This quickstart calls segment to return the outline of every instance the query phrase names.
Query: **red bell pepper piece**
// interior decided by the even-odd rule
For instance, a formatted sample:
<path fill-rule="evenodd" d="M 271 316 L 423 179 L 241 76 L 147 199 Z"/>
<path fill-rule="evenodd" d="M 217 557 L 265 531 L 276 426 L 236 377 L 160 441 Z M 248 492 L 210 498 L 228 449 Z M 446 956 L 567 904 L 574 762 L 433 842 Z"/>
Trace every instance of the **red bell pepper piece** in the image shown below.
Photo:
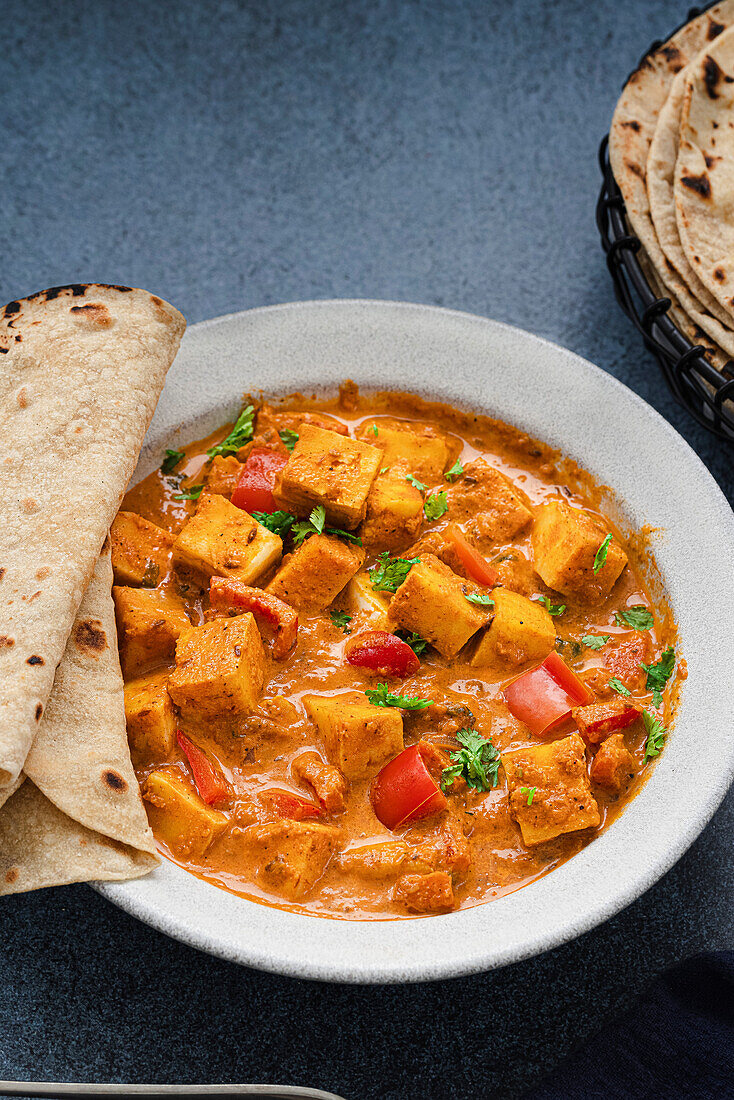
<path fill-rule="evenodd" d="M 623 698 L 617 698 L 607 702 L 593 704 L 572 709 L 572 718 L 576 723 L 581 734 L 588 743 L 599 743 L 611 734 L 627 727 L 641 715 L 639 709 Z"/>
<path fill-rule="evenodd" d="M 397 636 L 385 631 L 368 631 L 352 637 L 348 642 L 345 648 L 346 659 L 350 665 L 371 673 L 403 677 L 413 674 L 420 668 L 420 660 L 409 645 Z"/>
<path fill-rule="evenodd" d="M 372 785 L 371 798 L 376 816 L 386 827 L 393 830 L 406 823 L 447 808 L 447 800 L 428 770 L 418 745 L 414 745 L 402 751 L 379 772 Z"/>
<path fill-rule="evenodd" d="M 231 498 L 232 504 L 250 513 L 257 511 L 269 513 L 277 511 L 277 505 L 273 495 L 273 490 L 277 474 L 281 471 L 288 461 L 288 457 L 264 447 L 256 447 L 250 452 Z"/>
<path fill-rule="evenodd" d="M 320 807 L 309 801 L 288 791 L 269 789 L 260 796 L 261 801 L 269 811 L 279 818 L 284 818 L 299 821 L 312 817 L 321 817 L 323 812 Z"/>
<path fill-rule="evenodd" d="M 297 612 L 283 601 L 261 589 L 250 587 L 238 580 L 229 578 L 213 577 L 210 583 L 209 598 L 212 607 L 223 611 L 252 611 L 259 626 L 266 625 L 273 633 L 272 654 L 275 659 L 284 659 L 296 644 L 299 622 Z"/>
<path fill-rule="evenodd" d="M 186 757 L 192 772 L 196 786 L 203 801 L 210 805 L 226 801 L 230 798 L 230 788 L 221 771 L 213 765 L 204 752 L 193 743 L 181 730 L 176 730 L 176 736 L 178 744 Z"/>
<path fill-rule="evenodd" d="M 553 728 L 570 715 L 572 708 L 593 702 L 594 695 L 568 667 L 556 652 L 552 652 L 539 666 L 523 674 L 508 685 L 503 692 L 508 708 L 513 715 L 525 724 L 532 733 L 541 735 Z"/>
<path fill-rule="evenodd" d="M 486 560 L 468 541 L 459 527 L 455 524 L 449 524 L 445 531 L 445 534 L 470 578 L 485 586 L 491 587 L 497 584 L 498 573 L 488 564 Z"/>

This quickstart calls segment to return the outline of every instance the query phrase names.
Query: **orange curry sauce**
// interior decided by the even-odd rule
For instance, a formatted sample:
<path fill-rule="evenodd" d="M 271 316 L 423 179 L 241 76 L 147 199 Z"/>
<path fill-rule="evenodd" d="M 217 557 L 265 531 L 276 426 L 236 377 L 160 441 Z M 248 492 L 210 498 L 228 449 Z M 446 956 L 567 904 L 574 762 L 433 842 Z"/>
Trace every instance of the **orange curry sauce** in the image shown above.
<path fill-rule="evenodd" d="M 565 737 L 577 728 L 572 720 L 537 738 L 508 711 L 501 689 L 539 661 L 519 665 L 500 660 L 488 667 L 469 663 L 475 641 L 450 660 L 430 646 L 420 655 L 420 670 L 403 680 L 368 674 L 346 663 L 343 651 L 351 636 L 374 627 L 365 614 L 350 606 L 346 591 L 327 609 L 314 613 L 300 611 L 297 645 L 289 657 L 275 662 L 268 653 L 264 688 L 254 713 L 224 725 L 176 718 L 176 723 L 224 774 L 232 794 L 222 809 L 229 823 L 202 854 L 193 855 L 185 845 L 159 843 L 165 856 L 210 882 L 258 902 L 319 916 L 346 919 L 394 919 L 420 915 L 403 901 L 395 884 L 410 867 L 358 858 L 364 848 L 403 840 L 409 852 L 419 851 L 429 870 L 448 869 L 452 874 L 455 909 L 474 906 L 524 886 L 574 855 L 612 821 L 639 787 L 650 767 L 643 759 L 646 733 L 641 719 L 624 729 L 624 740 L 635 764 L 618 791 L 590 783 L 600 814 L 600 826 L 565 833 L 542 844 L 526 845 L 510 805 L 505 767 L 500 766 L 497 787 L 480 793 L 459 782 L 448 796 L 449 810 L 391 831 L 377 820 L 370 798 L 371 777 L 349 783 L 345 810 L 317 819 L 339 828 L 339 844 L 315 884 L 302 897 L 283 896 L 263 871 L 263 855 L 245 840 L 248 829 L 257 821 L 263 793 L 271 787 L 314 801 L 313 791 L 293 773 L 293 761 L 308 750 L 327 760 L 325 748 L 301 701 L 305 694 L 361 693 L 388 679 L 391 692 L 434 700 L 426 710 L 401 710 L 406 747 L 424 739 L 448 754 L 458 749 L 455 733 L 471 724 L 503 754 Z M 533 568 L 532 522 L 511 538 L 489 539 L 452 497 L 463 481 L 440 478 L 428 490 L 449 490 L 449 511 L 435 522 L 423 521 L 421 532 L 392 554 L 407 557 L 441 545 L 440 533 L 454 520 L 499 574 L 499 584 L 530 598 L 546 597 L 566 610 L 553 618 L 557 653 L 593 690 L 599 703 L 619 700 L 607 680 L 627 675 L 614 660 L 619 642 L 638 642 L 641 660 L 653 663 L 675 639 L 674 627 L 663 605 L 654 605 L 639 566 L 648 556 L 628 544 L 607 516 L 602 522 L 631 559 L 605 600 L 593 604 L 546 587 Z M 378 426 L 373 442 L 378 447 L 381 418 L 391 417 L 431 426 L 450 440 L 450 465 L 459 454 L 464 468 L 479 456 L 507 476 L 533 509 L 558 499 L 598 514 L 601 493 L 587 475 L 546 446 L 501 423 L 402 394 L 361 396 L 347 383 L 337 401 L 319 401 L 298 395 L 255 418 L 255 443 L 264 424 L 298 431 L 304 411 L 336 418 L 353 435 L 363 421 Z M 174 474 L 154 472 L 127 492 L 122 510 L 136 513 L 175 536 L 196 510 L 197 502 L 177 502 L 173 497 L 207 475 L 206 449 L 227 436 L 229 424 L 207 439 L 189 444 Z M 158 578 L 158 586 L 182 602 L 194 626 L 209 619 L 208 579 L 177 572 L 172 566 Z M 177 769 L 195 794 L 194 780 L 178 744 L 158 759 L 133 758 L 141 785 L 160 766 Z M 650 607 L 656 620 L 651 630 L 637 633 L 615 621 L 615 611 L 638 605 Z M 636 706 L 652 708 L 643 672 L 625 678 Z M 172 655 L 136 671 L 134 676 L 161 675 L 176 664 Z M 332 609 L 350 610 L 349 634 L 330 619 Z M 610 637 L 597 651 L 580 640 L 590 634 Z M 369 550 L 363 569 L 374 565 L 379 547 Z M 599 745 L 586 746 L 587 770 Z M 275 570 L 254 582 L 265 588 Z M 538 787 L 536 806 L 542 807 L 544 792 Z"/>

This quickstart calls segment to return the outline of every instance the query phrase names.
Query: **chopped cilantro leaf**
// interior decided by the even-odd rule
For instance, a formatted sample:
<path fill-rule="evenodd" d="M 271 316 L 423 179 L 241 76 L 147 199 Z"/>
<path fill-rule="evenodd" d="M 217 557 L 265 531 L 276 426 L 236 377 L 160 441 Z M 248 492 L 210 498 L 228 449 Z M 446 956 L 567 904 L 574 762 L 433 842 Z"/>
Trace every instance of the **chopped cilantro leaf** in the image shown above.
<path fill-rule="evenodd" d="M 316 533 L 321 534 L 324 529 L 326 515 L 326 511 L 324 505 L 318 505 L 310 513 L 308 520 L 301 520 L 294 523 L 292 528 L 293 542 L 294 546 L 300 546 L 305 539 Z"/>
<path fill-rule="evenodd" d="M 377 437 L 378 435 L 378 429 L 377 425 L 373 422 L 370 429 L 374 436 Z"/>
<path fill-rule="evenodd" d="M 450 482 L 454 481 L 463 474 L 464 468 L 459 458 L 455 463 L 444 475 L 446 480 Z"/>
<path fill-rule="evenodd" d="M 530 787 L 524 786 L 519 788 L 521 793 L 526 795 L 528 807 L 532 806 L 534 796 L 537 790 L 537 786 Z"/>
<path fill-rule="evenodd" d="M 662 654 L 659 662 L 651 665 L 641 662 L 641 667 L 647 674 L 646 687 L 653 692 L 653 705 L 658 706 L 662 703 L 662 694 L 665 686 L 673 671 L 675 664 L 675 652 L 673 647 L 668 647 Z"/>
<path fill-rule="evenodd" d="M 362 538 L 350 532 L 337 528 L 331 527 L 327 527 L 324 529 L 326 534 L 341 538 L 346 541 L 362 546 Z"/>
<path fill-rule="evenodd" d="M 352 616 L 345 612 L 332 609 L 329 613 L 332 624 L 336 627 L 342 629 L 344 633 L 349 634 L 351 632 L 347 625 L 352 621 Z"/>
<path fill-rule="evenodd" d="M 611 677 L 608 682 L 609 685 L 614 691 L 623 696 L 630 696 L 631 692 L 626 687 L 617 677 Z"/>
<path fill-rule="evenodd" d="M 204 488 L 204 484 L 196 484 L 187 489 L 182 490 L 180 494 L 174 494 L 172 499 L 179 501 L 189 501 L 198 500 Z"/>
<path fill-rule="evenodd" d="M 409 697 L 390 693 L 388 683 L 379 683 L 375 689 L 366 689 L 365 694 L 370 703 L 377 706 L 394 707 L 409 710 L 423 709 L 432 705 L 434 700 L 417 697 Z"/>
<path fill-rule="evenodd" d="M 384 474 L 389 471 L 390 467 L 386 466 L 382 468 L 381 467 L 380 474 Z"/>
<path fill-rule="evenodd" d="M 598 574 L 606 562 L 609 546 L 612 540 L 612 535 L 610 532 L 605 538 L 599 547 L 594 558 L 593 569 L 594 575 Z"/>
<path fill-rule="evenodd" d="M 645 631 L 652 629 L 654 622 L 653 616 L 647 607 L 643 605 L 635 605 L 615 613 L 615 624 L 619 626 L 628 625 L 634 630 Z"/>
<path fill-rule="evenodd" d="M 207 450 L 207 455 L 211 459 L 219 455 L 224 456 L 234 454 L 243 446 L 253 438 L 254 432 L 254 414 L 255 410 L 253 405 L 248 405 L 240 414 L 232 430 L 224 440 Z"/>
<path fill-rule="evenodd" d="M 535 602 L 542 603 L 551 616 L 560 616 L 565 612 L 567 604 L 553 604 L 547 596 L 538 596 L 534 598 Z"/>
<path fill-rule="evenodd" d="M 668 732 L 663 725 L 660 719 L 653 715 L 646 708 L 642 714 L 644 724 L 647 734 L 645 746 L 644 761 L 645 763 L 659 755 L 664 745 Z"/>
<path fill-rule="evenodd" d="M 418 657 L 426 650 L 428 642 L 415 632 L 399 631 L 399 635 L 411 648 Z"/>
<path fill-rule="evenodd" d="M 494 600 L 486 593 L 472 593 L 464 592 L 465 597 L 470 603 L 481 606 L 492 607 L 494 606 Z"/>
<path fill-rule="evenodd" d="M 372 586 L 376 591 L 384 590 L 394 593 L 406 578 L 412 566 L 420 562 L 420 558 L 405 559 L 401 558 L 392 558 L 388 551 L 383 551 L 379 556 L 376 564 L 369 569 Z"/>
<path fill-rule="evenodd" d="M 500 755 L 490 739 L 486 739 L 474 729 L 463 728 L 457 732 L 456 736 L 462 748 L 449 754 L 453 763 L 442 770 L 441 789 L 447 791 L 457 778 L 463 778 L 469 787 L 481 791 L 487 791 L 498 785 L 498 771 L 500 763 Z"/>
<path fill-rule="evenodd" d="M 165 475 L 171 473 L 182 460 L 185 456 L 185 452 L 167 448 L 165 452 L 165 457 L 160 467 L 161 472 Z"/>
<path fill-rule="evenodd" d="M 434 522 L 443 516 L 448 511 L 448 504 L 446 490 L 427 495 L 423 508 L 426 519 L 430 522 Z"/>
<path fill-rule="evenodd" d="M 417 489 L 422 492 L 426 492 L 427 486 L 421 482 L 415 477 L 411 474 L 406 475 L 406 480 L 410 483 Z"/>
<path fill-rule="evenodd" d="M 251 513 L 253 518 L 260 524 L 272 532 L 283 538 L 294 523 L 295 518 L 292 514 L 279 510 L 272 513 L 255 512 Z"/>
<path fill-rule="evenodd" d="M 299 437 L 298 433 L 289 429 L 281 429 L 278 433 L 281 440 L 289 452 L 292 452 Z"/>
<path fill-rule="evenodd" d="M 593 650 L 599 650 L 606 644 L 609 642 L 611 636 L 603 636 L 605 635 L 598 636 L 586 635 L 581 638 L 582 643 Z"/>

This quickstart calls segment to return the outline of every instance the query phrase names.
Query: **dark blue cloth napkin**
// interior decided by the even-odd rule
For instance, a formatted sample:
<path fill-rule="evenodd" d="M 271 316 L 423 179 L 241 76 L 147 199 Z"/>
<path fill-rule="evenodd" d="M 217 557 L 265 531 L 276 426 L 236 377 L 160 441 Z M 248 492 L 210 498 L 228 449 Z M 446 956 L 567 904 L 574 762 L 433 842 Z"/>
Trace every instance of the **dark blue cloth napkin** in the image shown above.
<path fill-rule="evenodd" d="M 526 1100 L 634 1100 L 679 1100 L 722 1100 L 734 1097 L 734 952 L 724 952 L 690 959 L 660 977 L 635 1005 L 563 1062 L 548 1078 L 526 1095 Z"/>

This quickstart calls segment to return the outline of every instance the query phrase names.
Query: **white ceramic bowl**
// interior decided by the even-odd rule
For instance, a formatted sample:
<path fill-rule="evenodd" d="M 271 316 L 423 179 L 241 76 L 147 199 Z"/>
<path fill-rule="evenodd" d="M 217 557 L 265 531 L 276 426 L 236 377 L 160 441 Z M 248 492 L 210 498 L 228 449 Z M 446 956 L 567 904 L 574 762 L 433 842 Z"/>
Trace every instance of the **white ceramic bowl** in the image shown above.
<path fill-rule="evenodd" d="M 722 800 L 734 772 L 734 730 L 730 715 L 734 681 L 734 517 L 722 493 L 693 451 L 656 412 L 615 379 L 568 351 L 519 330 L 470 315 L 425 306 L 365 301 L 299 303 L 256 310 L 201 323 L 188 330 L 144 446 L 136 476 L 142 477 L 160 462 L 163 447 L 203 436 L 238 412 L 244 392 L 332 391 L 348 377 L 365 389 L 404 389 L 501 418 L 558 447 L 615 490 L 627 522 L 663 529 L 654 546 L 680 633 L 688 674 L 675 727 L 649 781 L 618 819 L 603 834 L 557 870 L 517 892 L 470 910 L 415 920 L 356 922 L 300 916 L 246 901 L 207 883 L 166 862 L 146 879 L 98 886 L 105 897 L 163 932 L 229 960 L 288 975 L 348 982 L 397 982 L 450 977 L 504 965 L 554 947 L 612 916 L 653 884 L 691 844 Z"/>

